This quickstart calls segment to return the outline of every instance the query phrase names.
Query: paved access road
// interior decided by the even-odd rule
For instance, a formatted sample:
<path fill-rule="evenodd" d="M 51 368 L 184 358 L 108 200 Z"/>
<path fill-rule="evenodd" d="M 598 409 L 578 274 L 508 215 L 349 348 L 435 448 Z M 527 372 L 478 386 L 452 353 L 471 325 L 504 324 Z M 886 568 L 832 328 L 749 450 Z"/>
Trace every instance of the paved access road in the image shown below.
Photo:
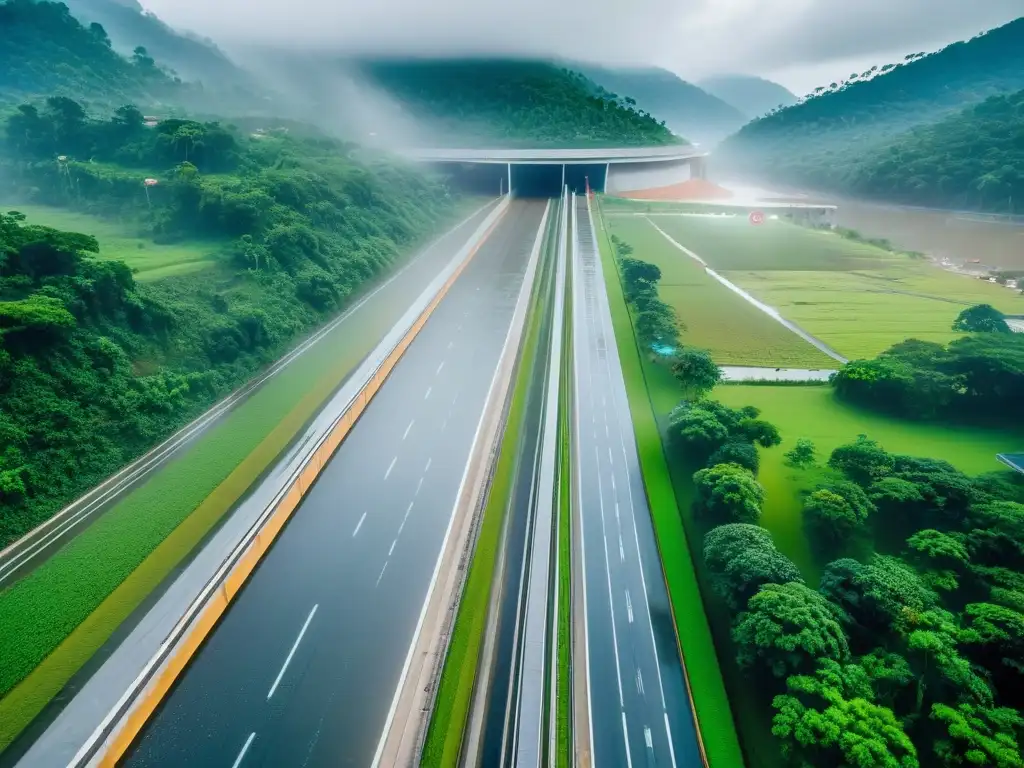
<path fill-rule="evenodd" d="M 516 201 L 414 341 L 240 595 L 142 735 L 125 762 L 132 766 L 196 765 L 201 766 L 368 766 L 372 761 L 448 525 L 466 463 L 546 203 Z"/>
<path fill-rule="evenodd" d="M 604 279 L 585 198 L 576 199 L 575 246 L 573 257 L 573 307 L 576 457 L 582 536 L 581 549 L 586 617 L 586 665 L 589 688 L 593 765 L 597 768 L 632 766 L 701 766 L 701 762 L 658 553 L 641 474 L 629 408 L 614 335 Z"/>

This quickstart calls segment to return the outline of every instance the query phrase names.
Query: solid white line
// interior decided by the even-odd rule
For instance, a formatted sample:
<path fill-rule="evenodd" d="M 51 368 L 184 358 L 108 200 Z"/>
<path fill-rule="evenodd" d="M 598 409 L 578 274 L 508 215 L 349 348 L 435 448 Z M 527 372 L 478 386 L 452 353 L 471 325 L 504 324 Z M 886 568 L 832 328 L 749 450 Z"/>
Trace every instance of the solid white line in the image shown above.
<path fill-rule="evenodd" d="M 283 664 L 267 695 L 268 700 L 272 697 L 283 677 L 287 668 L 295 653 L 310 623 L 318 608 L 318 603 L 311 610 Z"/>
<path fill-rule="evenodd" d="M 414 423 L 415 419 L 411 420 L 404 433 L 402 439 L 404 441 L 408 435 Z"/>
<path fill-rule="evenodd" d="M 382 578 L 387 567 L 388 561 L 386 560 L 383 566 L 374 587 L 378 586 Z"/>
<path fill-rule="evenodd" d="M 252 732 L 248 737 L 233 764 L 231 768 L 238 768 L 241 764 L 244 757 L 255 737 L 256 733 Z"/>
<path fill-rule="evenodd" d="M 438 375 L 444 367 L 445 361 L 442 361 L 436 370 L 435 375 Z"/>
<path fill-rule="evenodd" d="M 392 555 L 394 550 L 397 543 L 397 537 L 392 543 L 390 549 L 389 548 L 388 558 Z"/>
<path fill-rule="evenodd" d="M 632 768 L 631 754 L 626 719 L 626 715 L 624 711 L 622 711 L 622 724 L 628 768 Z"/>
<path fill-rule="evenodd" d="M 352 534 L 352 537 L 355 537 L 358 533 L 367 515 L 365 511 L 361 516 Z"/>
<path fill-rule="evenodd" d="M 663 712 L 665 725 L 669 748 L 671 763 L 674 768 L 676 768 L 676 760 L 669 721 L 667 711 Z"/>
<path fill-rule="evenodd" d="M 428 387 L 425 393 L 424 400 L 428 400 L 432 390 L 432 387 Z"/>
<path fill-rule="evenodd" d="M 387 480 L 397 460 L 397 456 L 394 457 L 387 470 L 384 476 L 384 480 Z"/>

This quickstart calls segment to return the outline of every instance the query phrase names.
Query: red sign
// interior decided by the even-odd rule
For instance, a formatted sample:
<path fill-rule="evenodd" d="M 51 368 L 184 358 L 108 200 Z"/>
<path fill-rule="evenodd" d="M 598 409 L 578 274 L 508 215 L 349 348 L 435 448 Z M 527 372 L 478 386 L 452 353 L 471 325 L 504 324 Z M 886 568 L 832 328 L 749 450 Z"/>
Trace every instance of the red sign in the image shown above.
<path fill-rule="evenodd" d="M 751 224 L 755 225 L 759 225 L 763 223 L 765 219 L 763 212 L 759 211 L 752 211 L 749 215 L 749 220 Z"/>

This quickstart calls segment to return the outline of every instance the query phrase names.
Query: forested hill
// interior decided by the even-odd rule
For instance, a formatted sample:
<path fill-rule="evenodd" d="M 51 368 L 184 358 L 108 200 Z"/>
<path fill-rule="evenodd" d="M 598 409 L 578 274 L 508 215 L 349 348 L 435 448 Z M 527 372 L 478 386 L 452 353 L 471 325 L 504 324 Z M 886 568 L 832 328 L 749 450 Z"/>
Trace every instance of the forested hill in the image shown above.
<path fill-rule="evenodd" d="M 796 183 L 820 184 L 828 180 L 839 166 L 847 167 L 875 150 L 895 134 L 934 122 L 994 95 L 1013 93 L 1024 87 L 1024 17 L 967 41 L 955 43 L 931 55 L 909 54 L 901 65 L 886 64 L 844 83 L 832 83 L 807 100 L 753 121 L 721 145 L 720 161 L 731 169 Z"/>
<path fill-rule="evenodd" d="M 253 88 L 249 75 L 236 66 L 212 41 L 191 37 L 170 27 L 153 14 L 146 12 L 136 0 L 63 0 L 74 16 L 87 26 L 94 22 L 102 25 L 108 34 L 116 51 L 129 56 L 137 46 L 143 46 L 154 59 L 172 70 L 184 80 L 202 82 L 206 87 L 223 91 L 238 87 Z"/>
<path fill-rule="evenodd" d="M 114 103 L 155 100 L 173 90 L 174 84 L 148 55 L 138 55 L 129 60 L 115 53 L 104 29 L 97 25 L 85 27 L 73 17 L 65 4 L 27 0 L 4 0 L 0 5 L 0 102 L 18 100 L 28 95 L 57 94 L 82 98 L 101 97 Z"/>
<path fill-rule="evenodd" d="M 1007 96 L 995 96 L 958 114 L 947 117 L 934 125 L 918 128 L 899 136 L 886 147 L 865 156 L 849 167 L 839 169 L 834 182 L 855 193 L 908 203 L 1019 214 L 1024 210 L 1024 94 L 1023 90 Z"/>
<path fill-rule="evenodd" d="M 792 105 L 797 101 L 797 97 L 782 85 L 759 77 L 746 75 L 719 75 L 698 81 L 697 85 L 703 90 L 736 108 L 749 119 L 759 117 L 774 109 Z"/>
<path fill-rule="evenodd" d="M 640 109 L 648 111 L 674 131 L 690 140 L 706 144 L 718 141 L 742 126 L 749 119 L 738 109 L 670 72 L 659 68 L 610 68 L 582 65 L 577 67 L 583 74 L 620 99 L 632 99 Z"/>
<path fill-rule="evenodd" d="M 7 119 L 0 142 L 0 212 L 39 203 L 111 215 L 104 231 L 115 228 L 146 253 L 157 243 L 203 247 L 205 261 L 151 282 L 137 282 L 124 262 L 112 260 L 106 240 L 54 231 L 11 213 L 0 214 L 0 547 L 41 522 L 48 515 L 155 444 L 283 353 L 298 338 L 344 308 L 362 287 L 389 268 L 404 253 L 452 219 L 456 202 L 438 179 L 366 154 L 353 159 L 349 146 L 324 138 L 305 139 L 277 131 L 246 135 L 218 124 L 169 119 L 147 128 L 140 111 L 126 105 L 111 115 L 91 116 L 70 98 L 54 97 L 41 108 L 24 104 Z"/>
<path fill-rule="evenodd" d="M 357 67 L 361 76 L 399 101 L 424 126 L 431 142 L 438 144 L 480 146 L 635 146 L 664 144 L 679 141 L 663 123 L 641 110 L 599 93 L 596 85 L 580 74 L 545 62 L 497 60 L 434 60 L 390 61 L 361 61 Z"/>

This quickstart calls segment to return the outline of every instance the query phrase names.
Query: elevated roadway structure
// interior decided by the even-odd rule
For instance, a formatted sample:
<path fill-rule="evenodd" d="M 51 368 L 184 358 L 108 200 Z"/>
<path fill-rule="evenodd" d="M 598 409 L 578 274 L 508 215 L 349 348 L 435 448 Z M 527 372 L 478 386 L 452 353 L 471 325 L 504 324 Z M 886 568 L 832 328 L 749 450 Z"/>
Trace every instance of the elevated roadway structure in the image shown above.
<path fill-rule="evenodd" d="M 587 185 L 597 191 L 616 193 L 672 185 L 693 178 L 703 178 L 707 154 L 694 145 L 683 143 L 649 147 L 567 149 L 534 148 L 500 149 L 419 148 L 399 151 L 408 159 L 429 164 L 453 175 L 459 183 L 473 190 L 489 194 L 511 190 L 515 196 L 558 197 L 566 185 L 573 191 L 582 193 Z"/>

